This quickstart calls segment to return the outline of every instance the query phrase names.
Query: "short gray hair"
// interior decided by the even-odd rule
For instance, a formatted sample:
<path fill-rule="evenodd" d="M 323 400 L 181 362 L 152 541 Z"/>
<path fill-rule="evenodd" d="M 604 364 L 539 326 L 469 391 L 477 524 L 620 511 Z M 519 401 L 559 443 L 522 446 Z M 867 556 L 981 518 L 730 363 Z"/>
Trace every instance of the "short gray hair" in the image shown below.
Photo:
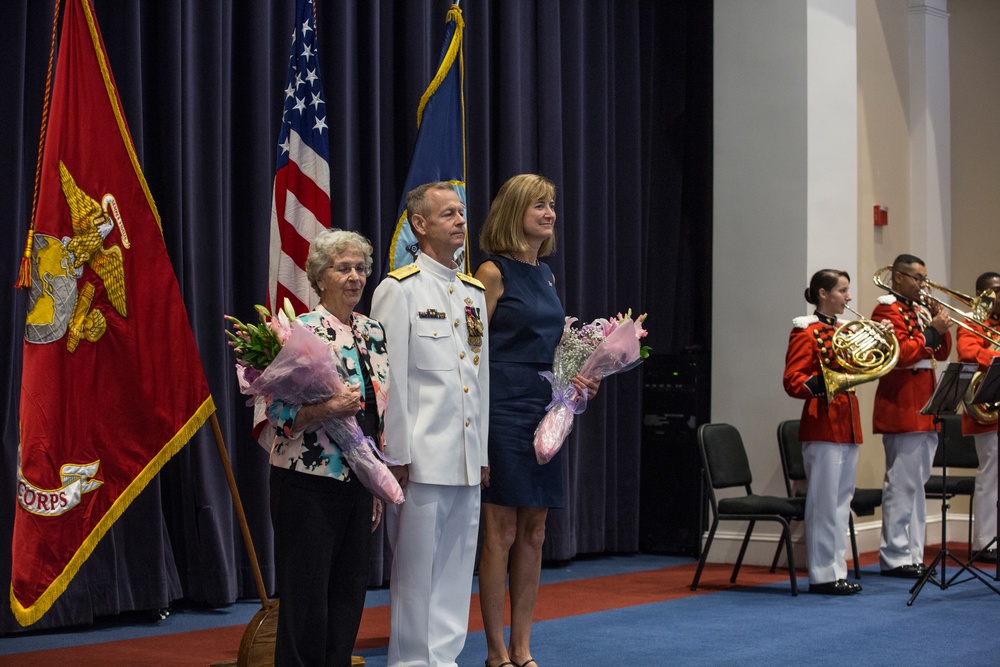
<path fill-rule="evenodd" d="M 444 190 L 456 192 L 455 187 L 452 183 L 445 181 L 426 183 L 418 186 L 407 193 L 406 204 L 409 215 L 418 214 L 424 217 L 427 217 L 427 205 L 426 196 L 428 191 L 432 190 Z"/>
<path fill-rule="evenodd" d="M 367 238 L 357 232 L 333 228 L 321 231 L 311 242 L 306 262 L 306 272 L 308 280 L 316 293 L 320 293 L 317 282 L 323 271 L 330 265 L 332 257 L 351 250 L 360 252 L 365 257 L 365 274 L 370 276 L 373 260 L 373 247 Z"/>

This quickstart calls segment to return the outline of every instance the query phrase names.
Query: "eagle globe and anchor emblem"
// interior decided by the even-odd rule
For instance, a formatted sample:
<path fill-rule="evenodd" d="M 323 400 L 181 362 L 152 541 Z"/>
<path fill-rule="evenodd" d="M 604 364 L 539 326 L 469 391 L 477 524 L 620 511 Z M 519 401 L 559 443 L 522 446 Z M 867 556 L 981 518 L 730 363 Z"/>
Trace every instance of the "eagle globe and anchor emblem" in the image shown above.
<path fill-rule="evenodd" d="M 84 277 L 84 265 L 88 266 L 103 285 L 110 304 L 121 317 L 127 317 L 126 290 L 122 249 L 117 245 L 104 246 L 117 222 L 123 246 L 128 249 L 130 245 L 114 195 L 106 194 L 100 203 L 78 186 L 64 163 L 59 161 L 61 187 L 70 211 L 73 236 L 60 239 L 49 235 L 35 233 L 30 264 L 31 282 L 24 340 L 36 344 L 54 344 L 66 336 L 66 349 L 71 353 L 76 351 L 81 341 L 96 343 L 107 330 L 106 316 L 93 304 L 98 285 L 93 276 Z M 96 478 L 101 461 L 83 463 L 67 463 L 60 466 L 61 488 L 43 489 L 26 480 L 18 464 L 17 502 L 28 512 L 46 517 L 64 514 L 78 505 L 84 493 L 96 490 L 104 483 Z"/>
<path fill-rule="evenodd" d="M 107 325 L 104 313 L 93 305 L 97 286 L 92 277 L 84 278 L 84 265 L 89 266 L 103 284 L 111 305 L 122 318 L 128 315 L 122 249 L 117 245 L 105 246 L 105 241 L 117 223 L 125 249 L 130 247 L 114 195 L 105 195 L 101 204 L 79 187 L 61 160 L 59 168 L 62 190 L 70 210 L 73 236 L 60 239 L 49 235 L 35 234 L 31 265 L 31 283 L 25 335 L 26 342 L 42 344 L 56 342 L 66 335 L 67 350 L 73 353 L 82 339 L 95 344 L 105 332 Z"/>

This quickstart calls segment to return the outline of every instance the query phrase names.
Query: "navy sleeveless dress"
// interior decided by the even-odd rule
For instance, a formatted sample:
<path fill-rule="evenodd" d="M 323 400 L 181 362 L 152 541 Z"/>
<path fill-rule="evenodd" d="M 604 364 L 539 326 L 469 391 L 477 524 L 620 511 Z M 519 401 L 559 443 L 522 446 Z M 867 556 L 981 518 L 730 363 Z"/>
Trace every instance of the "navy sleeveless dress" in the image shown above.
<path fill-rule="evenodd" d="M 502 257 L 493 256 L 487 260 L 496 263 L 503 277 L 504 290 L 489 321 L 490 385 L 490 414 L 489 437 L 490 486 L 483 490 L 482 501 L 510 507 L 563 507 L 564 497 L 562 449 L 548 464 L 538 465 L 533 446 L 534 432 L 551 398 L 551 385 L 537 374 L 551 369 L 554 352 L 564 326 L 564 311 L 556 291 L 551 270 L 543 263 L 533 266 Z"/>

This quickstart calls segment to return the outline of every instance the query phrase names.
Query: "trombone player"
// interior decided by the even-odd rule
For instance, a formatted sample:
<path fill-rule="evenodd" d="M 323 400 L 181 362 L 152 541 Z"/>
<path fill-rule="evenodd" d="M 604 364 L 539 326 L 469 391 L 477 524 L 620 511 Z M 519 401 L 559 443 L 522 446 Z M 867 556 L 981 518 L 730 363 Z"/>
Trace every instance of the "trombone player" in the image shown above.
<path fill-rule="evenodd" d="M 997 410 L 981 405 L 973 405 L 967 399 L 962 418 L 962 434 L 974 437 L 979 463 L 975 481 L 973 551 L 978 552 L 991 542 L 996 534 L 997 520 L 997 459 L 998 455 Z M 1000 293 L 1000 273 L 986 271 L 976 280 L 976 294 L 981 295 L 989 289 L 994 293 L 983 328 L 973 321 L 967 322 L 972 330 L 960 328 L 957 334 L 957 346 L 959 361 L 978 364 L 980 373 L 984 372 L 996 356 L 1000 355 L 997 341 L 991 344 L 989 340 L 1000 340 L 995 332 L 1000 326 L 1000 301 L 995 296 Z M 994 547 L 976 558 L 981 562 L 996 563 L 998 550 Z M 971 399 L 978 384 L 975 377 L 966 398 Z"/>
<path fill-rule="evenodd" d="M 873 432 L 882 434 L 886 462 L 882 506 L 883 515 L 880 545 L 880 567 L 882 576 L 919 579 L 926 570 L 923 560 L 926 518 L 925 484 L 929 478 L 937 441 L 933 417 L 918 413 L 930 397 L 936 385 L 935 362 L 947 360 L 951 350 L 950 317 L 937 301 L 921 304 L 922 291 L 928 279 L 924 261 L 910 254 L 900 254 L 891 266 L 891 287 L 875 281 L 890 293 L 879 298 L 871 319 L 891 323 L 899 344 L 899 360 L 894 370 L 879 379 L 873 410 Z"/>

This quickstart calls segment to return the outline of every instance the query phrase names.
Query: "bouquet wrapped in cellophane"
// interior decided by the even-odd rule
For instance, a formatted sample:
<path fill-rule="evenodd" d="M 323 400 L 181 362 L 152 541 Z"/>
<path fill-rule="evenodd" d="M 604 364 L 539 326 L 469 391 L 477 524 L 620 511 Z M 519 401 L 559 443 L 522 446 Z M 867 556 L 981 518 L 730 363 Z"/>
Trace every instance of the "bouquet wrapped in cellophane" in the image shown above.
<path fill-rule="evenodd" d="M 586 390 L 579 394 L 571 381 L 577 374 L 596 381 L 619 372 L 633 368 L 649 355 L 649 347 L 640 347 L 639 340 L 648 334 L 643 327 L 646 313 L 632 320 L 630 309 L 624 316 L 619 313 L 615 318 L 595 320 L 578 328 L 572 326 L 577 318 L 567 317 L 562 336 L 555 350 L 552 370 L 539 373 L 552 385 L 552 400 L 546 408 L 546 413 L 535 430 L 534 447 L 538 464 L 546 464 L 556 455 L 572 428 L 575 416 L 586 409 L 588 397 Z"/>
<path fill-rule="evenodd" d="M 262 306 L 256 306 L 261 321 L 259 325 L 245 324 L 230 316 L 224 316 L 232 325 L 233 331 L 226 331 L 237 358 L 236 370 L 241 392 L 254 397 L 276 398 L 282 402 L 303 405 L 321 403 L 344 390 L 345 382 L 343 364 L 333 348 L 295 318 L 294 312 L 286 298 L 284 309 L 274 317 Z M 345 461 L 360 482 L 375 495 L 385 501 L 398 504 L 403 502 L 403 494 L 398 482 L 386 466 L 385 458 L 371 438 L 364 435 L 354 416 L 324 420 L 320 426 L 337 446 Z M 334 457 L 335 452 L 331 450 L 327 454 Z"/>

